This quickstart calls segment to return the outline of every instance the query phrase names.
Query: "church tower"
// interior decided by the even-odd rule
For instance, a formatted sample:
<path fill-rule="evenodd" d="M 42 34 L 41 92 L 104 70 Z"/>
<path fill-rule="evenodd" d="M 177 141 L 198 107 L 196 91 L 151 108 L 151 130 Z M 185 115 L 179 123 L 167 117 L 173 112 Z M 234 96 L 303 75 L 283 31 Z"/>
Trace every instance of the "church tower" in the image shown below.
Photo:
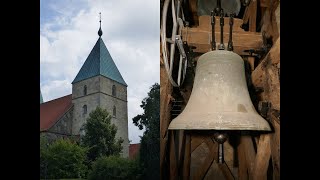
<path fill-rule="evenodd" d="M 94 110 L 98 106 L 107 110 L 112 117 L 111 122 L 116 125 L 118 129 L 117 131 L 116 138 L 122 137 L 124 139 L 122 155 L 124 157 L 128 157 L 129 153 L 128 126 L 127 92 L 127 85 L 122 77 L 109 52 L 101 37 L 102 36 L 101 23 L 101 18 L 100 21 L 100 27 L 98 33 L 99 37 L 97 41 L 83 65 L 78 73 L 72 83 L 72 102 L 74 106 L 72 125 L 72 134 L 77 135 L 81 134 L 82 127 L 88 117 L 90 112 Z"/>

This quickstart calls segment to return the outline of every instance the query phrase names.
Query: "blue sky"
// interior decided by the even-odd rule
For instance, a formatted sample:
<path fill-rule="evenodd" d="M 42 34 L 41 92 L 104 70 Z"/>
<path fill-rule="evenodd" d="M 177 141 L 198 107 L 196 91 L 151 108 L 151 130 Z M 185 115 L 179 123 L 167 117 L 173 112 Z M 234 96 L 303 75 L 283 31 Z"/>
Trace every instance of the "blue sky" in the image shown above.
<path fill-rule="evenodd" d="M 99 12 L 101 12 L 102 20 L 102 29 L 103 33 L 102 37 L 111 55 L 128 86 L 128 113 L 129 139 L 134 143 L 138 143 L 143 133 L 137 127 L 132 124 L 132 118 L 143 111 L 140 107 L 141 102 L 147 95 L 151 87 L 155 82 L 160 83 L 159 74 L 159 68 L 160 48 L 159 44 L 160 18 L 160 4 L 158 0 L 91 0 L 40 0 L 40 85 L 44 101 L 47 101 L 71 94 L 72 90 L 71 83 L 80 69 L 93 47 L 98 38 L 97 32 L 99 28 Z"/>

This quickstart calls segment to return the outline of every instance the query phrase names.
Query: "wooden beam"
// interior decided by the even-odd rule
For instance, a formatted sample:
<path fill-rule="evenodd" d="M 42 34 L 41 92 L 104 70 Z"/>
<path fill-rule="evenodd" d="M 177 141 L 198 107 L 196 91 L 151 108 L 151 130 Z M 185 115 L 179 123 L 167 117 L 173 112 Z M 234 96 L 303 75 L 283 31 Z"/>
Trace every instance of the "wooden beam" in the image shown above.
<path fill-rule="evenodd" d="M 166 155 L 167 145 L 167 139 L 162 139 L 161 137 L 160 142 L 160 179 L 165 179 L 165 177 L 163 177 L 165 169 L 165 163 L 164 165 Z"/>
<path fill-rule="evenodd" d="M 272 107 L 272 109 L 280 110 L 280 88 L 279 73 L 279 69 L 274 65 L 270 65 L 267 69 L 267 77 L 266 75 L 268 87 L 264 89 L 264 96 L 266 96 L 268 97 L 268 101 L 271 103 Z"/>
<path fill-rule="evenodd" d="M 184 153 L 185 149 L 185 135 L 184 130 L 179 130 L 178 133 L 179 138 L 178 143 L 179 147 L 178 148 L 178 158 L 179 156 L 178 165 L 178 171 L 180 175 L 183 170 L 183 167 L 185 152 Z"/>
<path fill-rule="evenodd" d="M 169 151 L 170 155 L 169 154 L 170 158 L 169 162 L 170 164 L 170 180 L 176 180 L 178 176 L 177 171 L 178 167 L 177 169 L 177 162 L 175 147 L 174 136 L 174 132 L 172 131 L 170 131 L 170 147 Z"/>
<path fill-rule="evenodd" d="M 280 34 L 280 4 L 279 4 L 275 11 L 275 16 L 278 32 L 279 36 Z"/>
<path fill-rule="evenodd" d="M 199 135 L 193 134 L 191 137 L 191 152 L 192 152 L 198 147 L 205 141 L 205 137 L 201 135 Z"/>
<path fill-rule="evenodd" d="M 247 6 L 244 13 L 243 17 L 242 21 L 243 19 L 243 24 L 247 24 L 249 20 L 250 8 L 250 6 Z"/>
<path fill-rule="evenodd" d="M 280 9 L 277 10 L 278 7 L 280 2 L 278 1 L 280 0 L 273 0 L 271 4 L 270 2 L 270 7 L 267 8 L 262 17 L 261 22 L 262 25 L 261 30 L 262 34 L 264 34 L 265 38 L 272 38 L 273 45 L 278 38 L 280 36 L 279 31 L 280 26 L 278 27 L 277 21 L 277 17 L 280 22 L 280 13 L 278 13 L 278 11 L 280 12 Z"/>
<path fill-rule="evenodd" d="M 244 143 L 240 143 L 237 148 L 238 154 L 238 175 L 239 180 L 248 180 L 247 166 L 245 153 L 246 149 L 245 148 Z"/>
<path fill-rule="evenodd" d="M 183 167 L 183 180 L 189 180 L 190 174 L 190 165 L 191 157 L 191 153 L 190 148 L 191 150 L 191 140 L 190 135 L 191 134 L 187 133 L 185 135 L 185 153 Z"/>
<path fill-rule="evenodd" d="M 183 30 L 182 28 L 183 41 L 187 41 L 188 45 L 196 47 L 196 49 L 194 49 L 194 53 L 195 52 L 205 53 L 211 50 L 211 31 L 203 30 L 195 28 L 187 28 L 189 29 L 184 28 Z M 261 48 L 262 44 L 262 37 L 260 33 L 248 32 L 234 32 L 232 37 L 233 41 L 234 52 L 240 55 L 248 55 L 242 51 L 249 49 L 256 49 Z M 229 32 L 224 32 L 223 35 L 225 47 L 227 47 L 227 45 L 229 38 Z M 220 39 L 220 32 L 215 32 L 216 39 Z M 216 45 L 220 44 L 220 40 L 218 40 Z"/>
<path fill-rule="evenodd" d="M 278 65 L 280 62 L 280 38 L 279 38 L 263 60 L 261 61 L 257 67 L 252 73 L 251 75 L 252 83 L 255 87 L 263 87 L 264 91 L 263 93 L 264 99 L 262 99 L 271 102 L 273 110 L 274 109 L 280 110 L 280 89 L 279 70 Z"/>
<path fill-rule="evenodd" d="M 194 52 L 198 52 L 203 53 L 207 52 L 211 50 L 212 33 L 211 18 L 210 16 L 199 16 L 199 26 L 194 28 L 182 28 L 182 35 L 183 41 L 187 41 L 188 45 L 195 46 Z M 243 20 L 234 17 L 234 21 L 232 37 L 234 49 L 234 53 L 246 55 L 248 53 L 244 53 L 243 50 L 252 49 L 257 49 L 261 47 L 263 42 L 262 41 L 262 37 L 261 33 L 251 32 L 246 32 L 241 27 Z M 225 21 L 224 31 L 223 36 L 223 40 L 226 48 L 229 40 L 229 19 L 227 16 L 224 21 Z M 220 18 L 216 17 L 215 36 L 216 45 L 220 44 L 220 30 L 219 19 Z"/>
<path fill-rule="evenodd" d="M 202 165 L 195 171 L 195 173 L 192 178 L 194 180 L 200 180 L 204 179 L 204 178 L 208 171 L 211 167 L 212 164 L 214 160 L 214 158 L 217 153 L 217 143 L 214 143 L 210 137 L 207 137 L 205 141 L 206 145 L 207 145 L 210 152 L 209 152 L 207 157 L 204 161 Z"/>
<path fill-rule="evenodd" d="M 249 26 L 249 31 L 254 32 L 256 32 L 256 26 L 257 10 L 257 0 L 251 0 L 249 7 L 250 5 Z"/>
<path fill-rule="evenodd" d="M 276 119 L 278 118 L 272 115 L 271 114 L 272 123 L 275 132 L 272 135 L 270 144 L 271 148 L 271 152 L 273 171 L 273 179 L 276 180 L 280 180 L 280 127 L 279 120 Z"/>
<path fill-rule="evenodd" d="M 226 179 L 227 180 L 235 180 L 235 178 L 232 173 L 227 164 L 226 163 L 225 161 L 223 164 L 218 164 L 218 166 L 222 172 Z"/>
<path fill-rule="evenodd" d="M 197 27 L 196 28 L 209 31 L 211 32 L 212 28 L 211 21 L 211 16 L 205 15 L 201 16 L 199 16 L 199 26 Z M 234 18 L 233 21 L 233 32 L 245 32 L 241 27 L 242 23 L 243 25 L 243 20 L 238 18 Z M 223 28 L 224 32 L 229 32 L 230 28 L 230 27 L 229 23 L 230 19 L 229 17 L 224 17 L 224 24 Z M 215 30 L 216 32 L 220 32 L 221 27 L 220 26 L 220 17 L 216 16 L 215 17 L 215 23 L 216 21 Z"/>
<path fill-rule="evenodd" d="M 252 138 L 252 137 L 248 135 L 245 135 L 241 137 L 241 142 L 239 143 L 243 143 L 243 147 L 245 152 L 246 162 L 247 163 L 246 165 L 248 169 L 249 180 L 250 179 L 252 179 L 254 170 L 254 166 L 256 153 L 253 145 Z"/>
<path fill-rule="evenodd" d="M 248 61 L 250 65 L 251 71 L 254 71 L 255 67 L 254 61 L 255 63 L 255 58 L 253 57 L 248 57 Z"/>
<path fill-rule="evenodd" d="M 271 134 L 262 134 L 260 137 L 259 143 L 257 149 L 257 154 L 255 160 L 253 175 L 253 180 L 267 180 L 267 171 L 271 154 L 271 150 L 270 145 Z"/>
<path fill-rule="evenodd" d="M 280 62 L 280 37 L 276 42 L 276 43 L 271 49 L 265 57 L 259 64 L 252 73 L 252 82 L 254 86 L 259 87 L 263 87 L 266 79 L 265 76 L 265 71 L 266 67 L 269 63 L 272 64 L 276 64 Z"/>
<path fill-rule="evenodd" d="M 189 0 L 189 6 L 190 10 L 192 13 L 194 22 L 196 23 L 194 24 L 198 24 L 199 23 L 198 19 L 197 8 L 197 1 L 199 0 Z"/>
<path fill-rule="evenodd" d="M 165 164 L 165 159 L 167 154 L 166 152 L 168 148 L 167 149 L 168 138 L 167 129 L 169 124 L 170 116 L 170 110 L 171 106 L 170 105 L 171 97 L 170 95 L 172 91 L 172 86 L 169 81 L 168 78 L 166 71 L 163 63 L 160 67 L 160 84 L 161 82 L 160 91 L 160 179 L 166 179 L 163 177 L 164 173 L 164 169 L 168 167 L 169 165 L 170 164 Z M 160 65 L 163 61 L 161 53 L 160 54 Z M 161 43 L 160 46 L 160 52 L 162 52 L 161 49 Z"/>
<path fill-rule="evenodd" d="M 265 8 L 270 6 L 270 0 L 260 0 L 260 7 L 265 7 Z"/>
<path fill-rule="evenodd" d="M 272 64 L 276 64 L 280 62 L 280 36 L 276 41 L 275 43 L 270 50 L 269 53 Z"/>

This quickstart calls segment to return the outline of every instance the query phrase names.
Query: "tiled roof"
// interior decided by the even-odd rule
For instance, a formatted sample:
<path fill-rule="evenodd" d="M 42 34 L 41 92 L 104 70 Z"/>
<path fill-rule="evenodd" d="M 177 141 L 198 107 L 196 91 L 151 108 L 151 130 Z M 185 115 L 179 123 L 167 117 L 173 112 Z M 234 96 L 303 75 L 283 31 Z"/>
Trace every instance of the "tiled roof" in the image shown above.
<path fill-rule="evenodd" d="M 138 144 L 130 144 L 129 147 L 129 157 L 130 159 L 134 159 L 139 153 L 140 147 L 140 143 Z"/>
<path fill-rule="evenodd" d="M 72 83 L 72 84 L 98 75 L 101 75 L 111 79 L 124 85 L 127 86 L 126 82 L 124 80 L 121 75 L 110 54 L 101 37 L 100 36 L 96 43 L 86 60 L 75 78 Z"/>
<path fill-rule="evenodd" d="M 66 113 L 72 106 L 72 94 L 65 96 L 40 104 L 40 131 L 48 130 L 50 128 Z"/>

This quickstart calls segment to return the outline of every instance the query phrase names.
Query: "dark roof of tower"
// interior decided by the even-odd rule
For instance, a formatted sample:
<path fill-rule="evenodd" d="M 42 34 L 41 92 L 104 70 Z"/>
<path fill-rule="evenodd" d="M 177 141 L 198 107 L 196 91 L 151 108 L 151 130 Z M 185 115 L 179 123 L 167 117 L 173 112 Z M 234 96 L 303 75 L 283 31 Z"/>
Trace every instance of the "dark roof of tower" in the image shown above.
<path fill-rule="evenodd" d="M 66 113 L 72 106 L 72 94 L 65 96 L 40 104 L 40 131 L 44 131 L 49 129 Z"/>
<path fill-rule="evenodd" d="M 99 37 L 95 45 L 80 70 L 73 81 L 72 84 L 92 77 L 99 75 L 101 75 L 111 79 L 117 82 L 126 86 L 128 86 L 127 85 L 114 62 L 110 54 L 101 37 Z"/>

